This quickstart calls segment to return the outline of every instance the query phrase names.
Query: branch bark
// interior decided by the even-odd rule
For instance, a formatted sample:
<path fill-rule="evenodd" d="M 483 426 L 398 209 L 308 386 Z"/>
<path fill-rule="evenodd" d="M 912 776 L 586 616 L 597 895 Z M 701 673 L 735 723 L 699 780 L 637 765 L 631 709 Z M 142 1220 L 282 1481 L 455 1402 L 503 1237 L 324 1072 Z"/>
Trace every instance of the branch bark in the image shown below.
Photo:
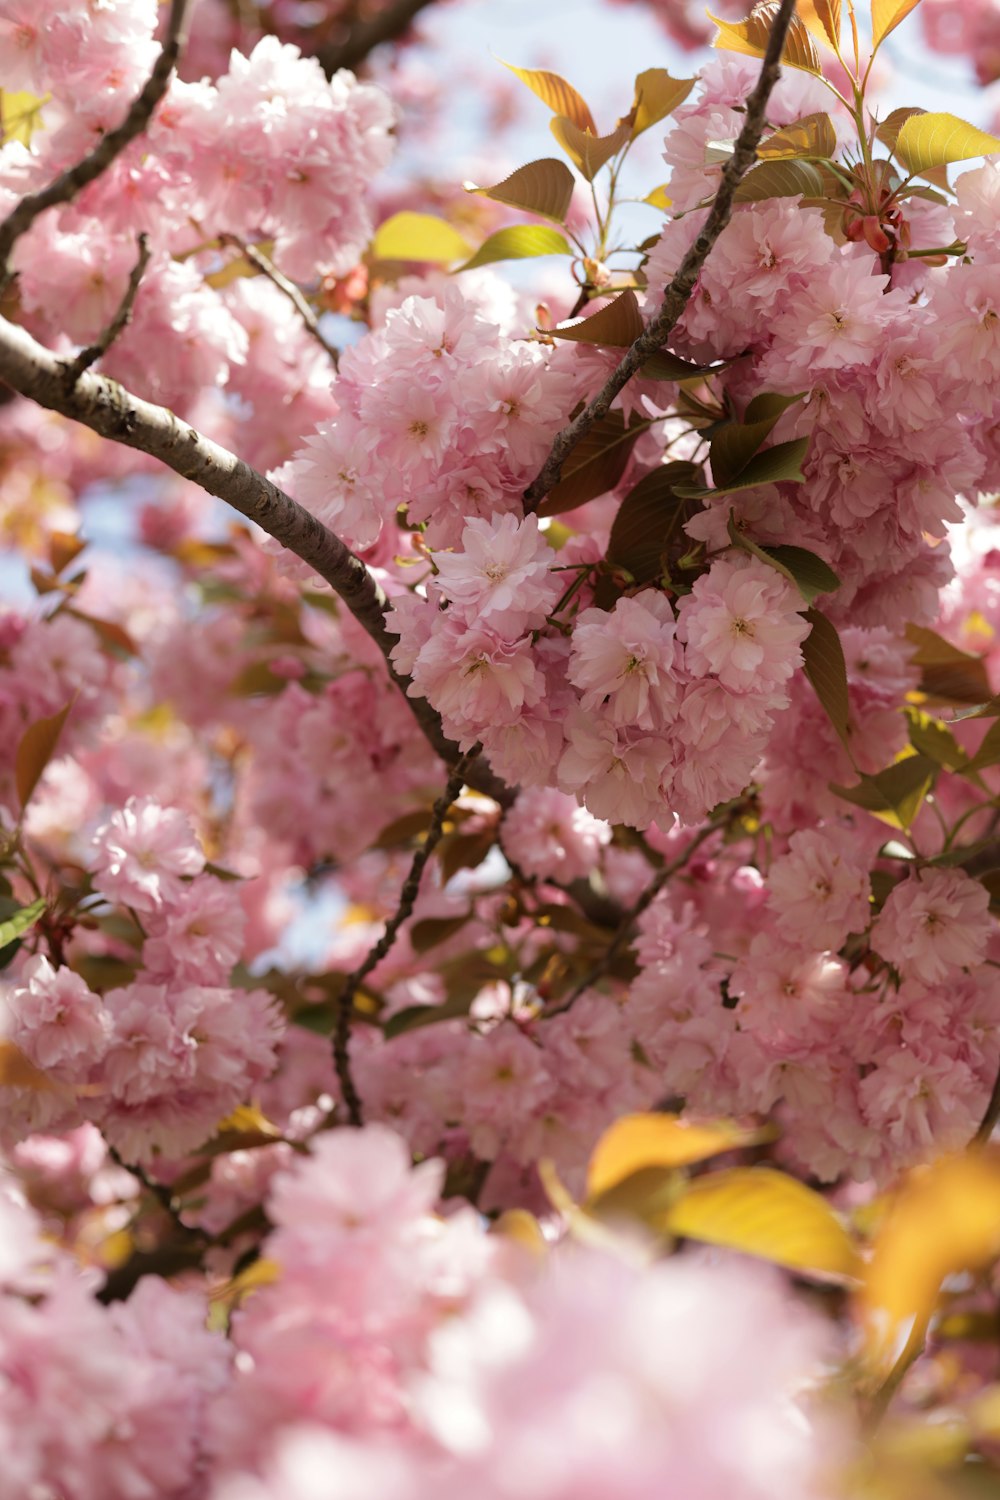
<path fill-rule="evenodd" d="M 0 290 L 10 280 L 9 257 L 16 242 L 47 209 L 70 201 L 105 171 L 133 140 L 145 130 L 155 109 L 164 96 L 185 41 L 187 16 L 190 0 L 173 0 L 164 45 L 147 82 L 132 104 L 122 124 L 105 134 L 89 154 L 64 172 L 45 188 L 23 198 L 0 225 Z"/>
<path fill-rule="evenodd" d="M 402 36 L 420 12 L 435 0 L 394 0 L 370 20 L 356 22 L 348 30 L 344 38 L 319 50 L 316 55 L 328 78 L 342 67 L 355 71 L 376 47 Z"/>
<path fill-rule="evenodd" d="M 367 567 L 315 517 L 264 476 L 163 407 L 139 399 L 112 380 L 91 371 L 71 380 L 72 362 L 65 363 L 21 327 L 0 319 L 0 378 L 21 395 L 84 425 L 102 436 L 147 454 L 233 507 L 308 564 L 333 589 L 380 650 L 392 680 L 403 694 L 427 741 L 450 767 L 459 762 L 463 752 L 445 735 L 439 715 L 425 699 L 408 696 L 409 679 L 396 671 L 388 657 L 397 640 L 387 627 L 388 600 Z M 479 757 L 469 768 L 468 784 L 507 807 L 515 795 Z"/>
<path fill-rule="evenodd" d="M 780 58 L 795 9 L 795 0 L 783 0 L 774 21 L 757 83 L 746 103 L 746 116 L 705 223 L 666 290 L 659 311 L 628 350 L 597 396 L 558 434 L 543 467 L 525 493 L 525 512 L 535 511 L 539 503 L 558 482 L 566 460 L 593 425 L 608 413 L 613 401 L 646 360 L 662 348 L 686 308 L 704 264 L 731 217 L 737 185 L 756 160 L 756 150 L 764 130 L 767 103 L 780 74 Z"/>

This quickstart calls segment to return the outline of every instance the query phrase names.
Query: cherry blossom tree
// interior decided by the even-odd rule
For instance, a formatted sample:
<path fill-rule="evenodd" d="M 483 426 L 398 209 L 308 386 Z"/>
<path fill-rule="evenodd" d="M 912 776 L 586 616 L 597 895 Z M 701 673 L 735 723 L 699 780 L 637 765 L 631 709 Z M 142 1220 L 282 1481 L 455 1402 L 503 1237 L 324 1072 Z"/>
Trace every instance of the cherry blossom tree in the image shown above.
<path fill-rule="evenodd" d="M 479 188 L 388 176 L 408 119 L 400 68 L 429 0 L 245 6 L 221 0 L 0 0 L 0 533 L 9 599 L 0 613 L 0 1416 L 10 1500 L 616 1500 L 957 1495 L 997 1482 L 996 1269 L 1000 1246 L 1000 653 L 1000 140 L 952 114 L 880 103 L 873 64 L 917 0 L 770 0 L 705 21 L 684 3 L 650 6 L 686 48 L 715 36 L 690 78 L 653 65 L 621 79 L 622 114 L 611 126 L 561 74 L 513 66 L 544 144 L 530 162 Z M 638 140 L 656 141 L 670 180 L 635 183 Z M 969 8 L 953 48 L 989 18 Z M 927 36 L 952 23 L 925 0 Z"/>

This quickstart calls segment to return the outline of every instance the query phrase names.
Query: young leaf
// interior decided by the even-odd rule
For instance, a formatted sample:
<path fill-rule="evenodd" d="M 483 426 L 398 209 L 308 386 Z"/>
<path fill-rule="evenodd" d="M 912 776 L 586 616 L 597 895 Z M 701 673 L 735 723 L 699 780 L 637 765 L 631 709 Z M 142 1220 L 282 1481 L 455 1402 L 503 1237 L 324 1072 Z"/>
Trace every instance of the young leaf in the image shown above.
<path fill-rule="evenodd" d="M 468 1015 L 476 992 L 465 991 L 449 998 L 440 1005 L 436 1006 L 418 1004 L 405 1007 L 391 1015 L 383 1025 L 383 1035 L 387 1041 L 404 1033 L 447 1020 L 457 1019 Z"/>
<path fill-rule="evenodd" d="M 669 183 L 665 183 L 653 189 L 642 201 L 649 205 L 665 211 L 672 206 L 672 200 L 668 194 Z"/>
<path fill-rule="evenodd" d="M 570 208 L 574 187 L 572 172 L 556 158 L 544 158 L 521 167 L 493 187 L 474 188 L 469 190 L 498 202 L 563 223 Z"/>
<path fill-rule="evenodd" d="M 37 96 L 29 92 L 20 92 L 2 89 L 0 93 L 0 125 L 2 129 L 2 140 L 5 144 L 16 140 L 26 147 L 30 145 L 32 135 L 37 127 L 42 107 L 51 95 Z"/>
<path fill-rule="evenodd" d="M 822 42 L 828 43 L 834 50 L 838 49 L 841 24 L 841 0 L 798 0 L 797 13 L 812 35 Z"/>
<path fill-rule="evenodd" d="M 803 669 L 832 725 L 842 742 L 847 746 L 850 729 L 850 705 L 844 653 L 836 628 L 821 611 L 811 608 L 804 615 L 813 628 L 803 643 Z"/>
<path fill-rule="evenodd" d="M 639 374 L 642 379 L 667 380 L 679 383 L 687 380 L 700 379 L 707 375 L 717 373 L 726 368 L 732 361 L 721 362 L 715 365 L 695 365 L 666 350 L 660 350 L 648 358 L 640 368 Z"/>
<path fill-rule="evenodd" d="M 837 1280 L 855 1280 L 861 1275 L 861 1259 L 845 1228 L 824 1198 L 792 1177 L 768 1167 L 726 1169 L 695 1178 L 667 1212 L 664 1227 L 674 1234 L 728 1247 L 804 1273 Z"/>
<path fill-rule="evenodd" d="M 777 197 L 789 197 L 824 198 L 824 181 L 819 169 L 810 163 L 796 160 L 763 162 L 746 174 L 737 187 L 734 196 L 734 202 L 740 203 L 762 201 Z"/>
<path fill-rule="evenodd" d="M 713 478 L 718 486 L 725 486 L 737 478 L 760 448 L 786 410 L 803 398 L 801 393 L 791 396 L 784 396 L 764 392 L 753 398 L 746 410 L 743 421 L 725 423 L 711 441 L 710 449 Z"/>
<path fill-rule="evenodd" d="M 912 664 L 921 668 L 920 690 L 930 698 L 947 703 L 982 705 L 993 696 L 983 658 L 961 650 L 927 627 L 908 624 L 905 631 L 906 637 L 917 649 L 911 659 Z"/>
<path fill-rule="evenodd" d="M 536 257 L 554 254 L 572 255 L 571 247 L 563 235 L 545 226 L 537 225 L 517 225 L 502 229 L 490 235 L 472 257 L 455 269 L 462 271 L 505 260 Z"/>
<path fill-rule="evenodd" d="M 636 419 L 632 418 L 628 429 L 621 413 L 615 410 L 594 425 L 584 436 L 567 461 L 562 477 L 538 507 L 539 517 L 553 516 L 575 508 L 614 488 L 622 476 L 639 430 L 630 430 Z"/>
<path fill-rule="evenodd" d="M 966 772 L 978 772 L 1000 763 L 1000 720 L 991 725 L 974 756 L 966 762 L 963 768 Z"/>
<path fill-rule="evenodd" d="M 717 497 L 760 486 L 783 482 L 802 482 L 804 478 L 801 467 L 808 450 L 809 441 L 808 436 L 779 444 L 755 454 L 734 479 L 727 484 L 707 491 L 687 490 L 693 495 Z"/>
<path fill-rule="evenodd" d="M 441 918 L 429 918 L 416 922 L 410 930 L 410 941 L 414 951 L 421 954 L 456 935 L 465 926 L 471 915 L 471 910 L 457 916 Z"/>
<path fill-rule="evenodd" d="M 757 155 L 760 160 L 783 160 L 804 157 L 831 158 L 837 151 L 837 139 L 835 130 L 828 114 L 820 112 L 808 115 L 772 133 L 757 147 Z"/>
<path fill-rule="evenodd" d="M 394 260 L 444 264 L 468 255 L 470 250 L 468 242 L 450 223 L 434 215 L 404 211 L 393 215 L 379 226 L 372 241 L 371 253 L 376 259 L 390 261 Z"/>
<path fill-rule="evenodd" d="M 637 1172 L 651 1167 L 674 1168 L 690 1164 L 733 1149 L 759 1137 L 759 1132 L 747 1130 L 730 1122 L 693 1124 L 675 1114 L 663 1113 L 640 1113 L 621 1117 L 603 1133 L 592 1154 L 587 1173 L 587 1198 L 596 1198 Z"/>
<path fill-rule="evenodd" d="M 840 797 L 871 812 L 892 826 L 909 829 L 933 784 L 938 768 L 934 761 L 919 753 L 902 757 L 889 767 L 873 776 L 863 775 L 859 784 L 847 788 L 831 783 L 831 789 Z"/>
<path fill-rule="evenodd" d="M 591 344 L 613 347 L 626 347 L 632 344 L 643 331 L 644 325 L 635 294 L 631 289 L 627 289 L 606 306 L 586 318 L 548 330 L 549 336 Z"/>
<path fill-rule="evenodd" d="M 586 179 L 591 182 L 600 169 L 614 156 L 631 137 L 631 128 L 626 120 L 608 135 L 600 137 L 580 129 L 571 118 L 558 116 L 550 122 L 550 130 L 557 141 Z"/>
<path fill-rule="evenodd" d="M 918 4 L 920 0 L 872 0 L 872 27 L 874 50 L 878 48 L 883 40 L 895 29 Z"/>
<path fill-rule="evenodd" d="M 904 710 L 909 726 L 909 739 L 914 749 L 939 765 L 953 771 L 960 771 L 969 769 L 969 757 L 956 740 L 951 730 L 946 724 L 917 708 L 907 704 Z"/>
<path fill-rule="evenodd" d="M 0 949 L 17 940 L 35 924 L 46 909 L 46 901 L 41 898 L 26 907 L 20 908 L 0 922 Z"/>
<path fill-rule="evenodd" d="M 935 168 L 1000 151 L 1000 138 L 987 133 L 951 114 L 935 112 L 911 115 L 901 126 L 894 149 L 910 173 L 924 174 Z"/>
<path fill-rule="evenodd" d="M 35 1066 L 23 1051 L 13 1042 L 6 1040 L 0 1040 L 0 1087 L 27 1089 L 39 1092 L 56 1092 L 57 1086 L 48 1076 Z"/>
<path fill-rule="evenodd" d="M 72 704 L 68 703 L 54 715 L 40 719 L 30 725 L 23 735 L 18 745 L 15 760 L 15 779 L 18 796 L 22 809 L 26 807 L 55 750 Z"/>
<path fill-rule="evenodd" d="M 663 574 L 667 548 L 673 537 L 681 532 L 684 523 L 700 508 L 697 502 L 678 494 L 675 485 L 697 474 L 696 466 L 686 461 L 661 465 L 645 476 L 623 499 L 612 526 L 606 555 L 608 562 L 624 568 L 637 583 L 652 582 Z"/>
<path fill-rule="evenodd" d="M 764 57 L 773 23 L 779 9 L 778 0 L 764 0 L 755 6 L 749 17 L 738 23 L 726 22 L 707 12 L 709 18 L 720 30 L 713 42 L 714 47 L 756 57 Z M 798 16 L 793 15 L 781 56 L 781 62 L 817 75 L 821 75 L 821 64 L 815 43 L 803 21 Z"/>
<path fill-rule="evenodd" d="M 567 117 L 580 129 L 597 136 L 597 129 L 588 105 L 579 93 L 561 75 L 545 70 L 526 70 L 507 63 L 503 63 L 556 114 Z"/>
<path fill-rule="evenodd" d="M 809 550 L 788 545 L 762 547 L 760 550 L 769 562 L 779 567 L 798 587 L 807 604 L 811 605 L 816 597 L 833 591 L 840 587 L 841 580 L 825 561 Z"/>
<path fill-rule="evenodd" d="M 686 100 L 695 84 L 695 79 L 673 79 L 665 69 L 651 68 L 639 74 L 636 79 L 631 134 L 633 139 L 669 115 Z"/>
<path fill-rule="evenodd" d="M 876 137 L 891 152 L 895 152 L 896 145 L 900 131 L 907 120 L 913 116 L 921 115 L 927 112 L 922 109 L 915 107 L 899 107 L 891 112 L 881 124 L 876 128 Z"/>

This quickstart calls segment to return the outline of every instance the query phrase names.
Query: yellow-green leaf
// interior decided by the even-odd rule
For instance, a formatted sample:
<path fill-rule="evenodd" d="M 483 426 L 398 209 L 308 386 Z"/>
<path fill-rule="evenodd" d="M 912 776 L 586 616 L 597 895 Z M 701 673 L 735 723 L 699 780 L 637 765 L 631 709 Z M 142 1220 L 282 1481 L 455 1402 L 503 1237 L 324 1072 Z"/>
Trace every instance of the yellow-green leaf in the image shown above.
<path fill-rule="evenodd" d="M 581 95 L 561 75 L 545 70 L 527 70 L 508 63 L 503 63 L 556 114 L 567 117 L 582 130 L 597 136 L 597 128 L 588 105 Z"/>
<path fill-rule="evenodd" d="M 673 201 L 668 194 L 669 183 L 665 183 L 653 189 L 642 201 L 647 204 L 665 211 L 671 207 Z"/>
<path fill-rule="evenodd" d="M 713 42 L 714 47 L 756 57 L 764 57 L 773 24 L 779 10 L 778 0 L 765 0 L 755 6 L 750 16 L 738 23 L 725 22 L 707 12 L 709 18 L 720 30 Z M 806 26 L 798 16 L 793 15 L 781 56 L 781 62 L 819 76 L 821 65 L 815 43 Z"/>
<path fill-rule="evenodd" d="M 732 1168 L 706 1175 L 691 1182 L 667 1213 L 664 1227 L 674 1234 L 719 1245 L 760 1257 L 800 1272 L 837 1280 L 855 1279 L 861 1274 L 861 1258 L 839 1218 L 823 1197 L 800 1182 L 770 1167 Z"/>
<path fill-rule="evenodd" d="M 622 1117 L 604 1132 L 592 1154 L 587 1173 L 587 1196 L 592 1199 L 604 1193 L 636 1172 L 652 1167 L 674 1168 L 697 1162 L 748 1143 L 759 1138 L 759 1132 L 749 1131 L 730 1122 L 692 1123 L 675 1114 L 663 1113 L 641 1113 Z"/>
<path fill-rule="evenodd" d="M 837 151 L 837 139 L 835 130 L 828 114 L 820 112 L 806 116 L 771 134 L 757 147 L 757 156 L 762 160 L 782 160 L 806 157 L 831 158 Z"/>
<path fill-rule="evenodd" d="M 863 774 L 858 785 L 845 788 L 831 782 L 831 790 L 846 800 L 869 811 L 892 827 L 909 830 L 933 784 L 938 768 L 934 761 L 922 753 L 904 753 L 892 765 L 872 776 Z"/>
<path fill-rule="evenodd" d="M 550 336 L 581 342 L 612 347 L 628 347 L 643 333 L 644 325 L 635 294 L 630 288 L 616 297 L 611 303 L 584 319 L 548 330 Z"/>
<path fill-rule="evenodd" d="M 391 216 L 377 229 L 370 251 L 378 259 L 443 264 L 469 255 L 470 247 L 467 241 L 451 224 L 435 215 L 404 211 Z"/>
<path fill-rule="evenodd" d="M 872 0 L 872 28 L 874 48 L 877 49 L 881 43 L 906 17 L 918 4 L 920 0 Z"/>
<path fill-rule="evenodd" d="M 26 807 L 54 752 L 72 705 L 68 703 L 56 714 L 38 720 L 27 728 L 18 745 L 15 760 L 15 780 L 21 808 Z"/>
<path fill-rule="evenodd" d="M 946 112 L 912 114 L 902 125 L 897 136 L 895 151 L 911 173 L 922 174 L 932 169 L 1000 151 L 1000 139 Z"/>
<path fill-rule="evenodd" d="M 921 668 L 920 690 L 930 698 L 949 703 L 980 705 L 986 703 L 992 695 L 985 664 L 981 657 L 968 653 L 953 645 L 928 627 L 909 624 L 905 630 L 906 639 L 917 648 L 910 662 Z"/>
<path fill-rule="evenodd" d="M 40 1092 L 53 1092 L 57 1090 L 57 1086 L 48 1076 L 35 1066 L 23 1051 L 15 1044 L 7 1040 L 0 1040 L 0 1087 L 25 1088 Z"/>
<path fill-rule="evenodd" d="M 925 1327 L 934 1309 L 941 1283 L 947 1276 L 988 1266 L 1000 1252 L 1000 1157 L 994 1147 L 981 1151 L 945 1157 L 912 1173 L 894 1197 L 880 1227 L 859 1300 L 868 1338 L 868 1355 L 873 1364 L 884 1368 L 893 1362 L 902 1335 L 912 1326 Z"/>
<path fill-rule="evenodd" d="M 3 142 L 18 141 L 26 147 L 30 145 L 32 135 L 37 127 L 41 110 L 50 96 L 37 96 L 29 92 L 19 92 L 2 89 L 0 93 L 0 121 Z"/>
<path fill-rule="evenodd" d="M 765 161 L 746 174 L 737 187 L 734 196 L 734 202 L 756 202 L 778 197 L 802 196 L 808 198 L 820 198 L 824 196 L 825 187 L 822 175 L 814 165 L 803 160 Z"/>
<path fill-rule="evenodd" d="M 841 0 L 798 0 L 796 10 L 799 17 L 813 36 L 822 42 L 829 44 L 834 50 L 838 49 L 841 24 Z"/>
<path fill-rule="evenodd" d="M 27 906 L 13 911 L 10 915 L 0 922 L 0 949 L 6 947 L 20 937 L 36 923 L 46 908 L 46 902 L 42 897 Z"/>
<path fill-rule="evenodd" d="M 574 187 L 574 178 L 564 163 L 554 158 L 544 158 L 521 167 L 495 186 L 471 189 L 476 193 L 501 203 L 563 223 L 570 208 Z"/>
<path fill-rule="evenodd" d="M 670 114 L 685 101 L 695 84 L 695 79 L 674 79 L 664 68 L 652 68 L 640 73 L 636 79 L 631 132 L 633 139 Z"/>
<path fill-rule="evenodd" d="M 891 112 L 881 124 L 876 128 L 876 137 L 890 152 L 894 152 L 900 131 L 907 120 L 913 116 L 927 113 L 923 109 L 916 107 L 899 107 Z"/>
<path fill-rule="evenodd" d="M 473 255 L 457 269 L 466 270 L 504 260 L 537 257 L 554 254 L 572 255 L 571 247 L 563 235 L 543 225 L 515 225 L 498 231 L 490 235 Z"/>
<path fill-rule="evenodd" d="M 631 128 L 627 121 L 622 123 L 612 132 L 605 136 L 598 136 L 581 129 L 571 118 L 557 115 L 550 123 L 550 130 L 557 141 L 586 179 L 591 182 L 596 174 L 631 139 Z"/>

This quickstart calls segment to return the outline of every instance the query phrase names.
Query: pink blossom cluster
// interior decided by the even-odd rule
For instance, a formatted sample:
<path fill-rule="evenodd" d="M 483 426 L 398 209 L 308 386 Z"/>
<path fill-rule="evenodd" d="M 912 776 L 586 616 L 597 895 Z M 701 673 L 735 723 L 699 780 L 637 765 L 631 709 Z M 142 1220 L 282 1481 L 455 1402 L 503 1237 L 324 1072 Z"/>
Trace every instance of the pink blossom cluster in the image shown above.
<path fill-rule="evenodd" d="M 355 547 L 371 547 L 404 506 L 410 525 L 424 524 L 429 545 L 443 547 L 459 542 L 466 521 L 522 511 L 521 494 L 544 459 L 553 435 L 565 421 L 579 391 L 579 377 L 540 344 L 508 338 L 480 309 L 475 294 L 466 296 L 460 283 L 451 283 L 437 296 L 412 296 L 386 311 L 383 323 L 344 353 L 334 391 L 340 408 L 335 420 L 325 423 L 277 477 L 292 494 Z"/>
<path fill-rule="evenodd" d="M 230 972 L 241 950 L 243 918 L 238 901 L 217 878 L 203 872 L 204 860 L 188 818 L 149 799 L 132 799 L 96 831 L 91 865 L 93 884 L 99 895 L 135 914 L 143 936 L 141 972 L 134 981 L 96 994 L 80 974 L 39 954 L 24 961 L 4 997 L 4 1034 L 43 1075 L 4 1091 L 10 1096 L 5 1133 L 12 1140 L 25 1131 L 71 1129 L 83 1118 L 92 1119 L 127 1160 L 148 1160 L 155 1154 L 177 1157 L 194 1148 L 273 1071 L 283 1027 L 272 997 L 262 990 L 230 989 Z"/>

